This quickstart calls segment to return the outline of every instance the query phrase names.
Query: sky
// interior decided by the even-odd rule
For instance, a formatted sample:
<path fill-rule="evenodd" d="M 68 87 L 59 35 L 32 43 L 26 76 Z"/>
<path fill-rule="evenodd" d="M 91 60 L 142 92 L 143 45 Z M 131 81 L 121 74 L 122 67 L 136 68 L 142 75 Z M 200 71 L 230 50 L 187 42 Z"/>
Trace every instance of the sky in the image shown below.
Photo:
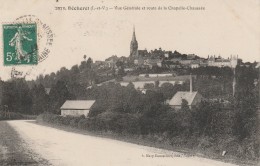
<path fill-rule="evenodd" d="M 140 49 L 152 50 L 160 47 L 164 50 L 176 50 L 181 53 L 190 54 L 194 54 L 205 58 L 209 55 L 220 55 L 226 59 L 231 55 L 238 55 L 244 62 L 248 61 L 252 62 L 260 60 L 260 0 L 254 0 L 163 0 L 159 1 L 151 0 L 135 0 L 131 1 L 121 0 L 59 0 L 59 3 L 54 0 L 9 0 L 0 5 L 0 24 L 13 22 L 15 19 L 24 15 L 34 15 L 45 24 L 48 25 L 54 34 L 53 41 L 48 57 L 37 65 L 32 66 L 28 65 L 20 66 L 15 66 L 16 70 L 30 73 L 26 79 L 33 79 L 40 74 L 47 74 L 55 72 L 64 66 L 69 69 L 76 64 L 80 64 L 84 55 L 90 57 L 94 60 L 104 60 L 112 55 L 123 56 L 129 56 L 130 50 L 130 43 L 133 31 L 133 26 L 135 26 L 136 36 Z M 179 10 L 181 11 L 169 10 L 121 10 L 95 11 L 55 10 L 55 7 L 67 7 L 69 6 L 80 7 L 103 6 L 111 8 L 115 6 L 128 7 L 167 7 L 186 6 L 204 7 L 206 10 L 195 11 Z M 5 66 L 3 62 L 3 34 L 0 32 L 0 76 L 2 80 L 6 80 L 10 78 L 10 72 L 13 66 Z M 46 48 L 46 43 L 40 42 L 39 44 L 41 49 Z"/>

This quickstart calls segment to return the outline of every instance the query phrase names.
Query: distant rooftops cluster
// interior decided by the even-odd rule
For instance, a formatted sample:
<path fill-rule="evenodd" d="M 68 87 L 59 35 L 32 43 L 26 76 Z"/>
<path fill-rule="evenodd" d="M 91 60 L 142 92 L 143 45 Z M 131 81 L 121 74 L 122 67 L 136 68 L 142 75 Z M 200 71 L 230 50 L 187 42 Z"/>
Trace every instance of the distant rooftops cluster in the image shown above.
<path fill-rule="evenodd" d="M 123 62 L 125 67 L 125 71 L 130 71 L 134 68 L 138 67 L 143 68 L 147 68 L 151 69 L 154 67 L 162 67 L 171 69 L 176 68 L 194 68 L 210 66 L 221 67 L 226 67 L 235 68 L 238 64 L 239 58 L 238 60 L 238 55 L 232 55 L 228 58 L 227 59 L 220 56 L 209 55 L 208 58 L 202 58 L 196 55 L 192 54 L 181 54 L 176 51 L 173 52 L 169 51 L 164 51 L 160 49 L 159 48 L 159 52 L 156 48 L 155 51 L 148 52 L 148 51 L 140 55 L 133 57 L 118 57 L 114 55 L 108 58 L 104 61 L 96 61 L 96 65 L 100 66 L 102 68 L 108 67 L 115 68 L 117 67 L 116 64 L 119 61 Z M 140 51 L 144 51 L 142 50 L 138 50 L 138 52 Z"/>
<path fill-rule="evenodd" d="M 138 43 L 134 28 L 133 32 L 132 39 L 130 43 L 130 52 L 129 57 L 126 56 L 118 57 L 114 55 L 108 58 L 104 61 L 97 61 L 96 64 L 100 66 L 100 68 L 110 67 L 112 68 L 117 67 L 116 64 L 118 61 L 122 62 L 126 65 L 124 66 L 127 71 L 131 71 L 131 68 L 137 68 L 135 67 L 144 68 L 148 68 L 152 69 L 154 67 L 162 67 L 171 69 L 172 68 L 194 68 L 210 66 L 221 67 L 228 67 L 235 68 L 238 63 L 238 55 L 232 55 L 227 59 L 220 57 L 222 56 L 209 55 L 208 58 L 202 58 L 197 55 L 193 54 L 182 54 L 176 51 L 166 51 L 161 48 L 148 51 L 147 49 L 141 50 L 138 49 Z"/>

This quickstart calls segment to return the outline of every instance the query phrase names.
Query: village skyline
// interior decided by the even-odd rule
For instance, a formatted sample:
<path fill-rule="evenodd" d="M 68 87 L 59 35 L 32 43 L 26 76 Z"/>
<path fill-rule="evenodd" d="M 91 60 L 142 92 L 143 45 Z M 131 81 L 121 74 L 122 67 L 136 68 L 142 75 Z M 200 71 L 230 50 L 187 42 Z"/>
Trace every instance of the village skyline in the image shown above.
<path fill-rule="evenodd" d="M 26 68 L 18 66 L 9 66 L 10 69 L 11 67 L 10 76 L 1 78 L 2 80 L 6 80 L 12 78 L 13 72 L 14 70 L 19 76 L 26 78 L 30 78 L 27 80 L 34 80 L 41 75 L 47 75 L 53 73 L 55 73 L 64 67 L 68 69 L 85 61 L 89 58 L 92 59 L 93 63 L 98 65 L 102 62 L 107 63 L 111 63 L 111 57 L 112 59 L 112 65 L 108 64 L 109 67 L 115 67 L 116 61 L 121 61 L 125 58 L 129 60 L 134 57 L 134 62 L 135 66 L 140 66 L 140 59 L 142 59 L 141 65 L 145 63 L 143 59 L 149 60 L 153 59 L 163 59 L 167 58 L 170 59 L 170 54 L 176 54 L 184 57 L 175 58 L 174 62 L 179 62 L 183 65 L 187 67 L 196 68 L 200 66 L 211 66 L 222 67 L 227 66 L 233 68 L 235 68 L 238 63 L 245 63 L 241 57 L 237 54 L 231 54 L 228 56 L 224 56 L 220 54 L 209 54 L 205 57 L 192 53 L 186 53 L 178 52 L 178 50 L 166 50 L 160 47 L 156 48 L 150 50 L 146 48 L 140 48 L 138 45 L 142 45 L 141 42 L 138 42 L 135 55 L 132 58 L 132 46 L 133 38 L 137 42 L 136 38 L 136 34 L 135 25 L 133 25 L 132 34 L 132 40 L 129 40 L 130 46 L 128 50 L 129 53 L 124 56 L 120 56 L 116 54 L 111 55 L 107 57 L 105 57 L 101 60 L 94 58 L 96 57 L 87 56 L 86 54 L 82 55 L 78 62 L 74 64 L 70 64 L 73 66 L 63 66 L 56 70 L 51 70 L 53 71 L 46 72 L 46 67 L 41 74 L 38 69 L 41 63 L 37 66 L 33 66 L 29 71 L 27 66 Z M 157 55 L 152 55 L 158 51 L 164 57 L 160 57 Z M 31 74 L 38 70 L 39 71 L 32 75 Z M 148 55 L 151 58 L 147 58 Z M 255 59 L 253 62 L 257 62 Z M 251 63 L 248 60 L 247 63 Z M 160 68 L 163 65 L 159 65 Z M 18 70 L 14 69 L 18 67 Z M 186 64 L 189 60 L 188 65 Z"/>

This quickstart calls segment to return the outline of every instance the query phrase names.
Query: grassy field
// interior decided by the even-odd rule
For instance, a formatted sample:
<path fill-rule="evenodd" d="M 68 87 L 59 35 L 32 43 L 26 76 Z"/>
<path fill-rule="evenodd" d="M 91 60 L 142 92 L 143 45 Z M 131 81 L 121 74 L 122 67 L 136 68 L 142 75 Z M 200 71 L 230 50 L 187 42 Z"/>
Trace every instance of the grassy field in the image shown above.
<path fill-rule="evenodd" d="M 28 148 L 25 148 L 26 146 L 25 142 L 21 139 L 19 135 L 7 122 L 8 121 L 0 121 L 0 165 L 3 166 L 9 165 L 22 166 L 28 165 L 32 166 L 41 165 L 49 165 L 47 161 L 41 158 L 35 154 L 31 152 Z"/>

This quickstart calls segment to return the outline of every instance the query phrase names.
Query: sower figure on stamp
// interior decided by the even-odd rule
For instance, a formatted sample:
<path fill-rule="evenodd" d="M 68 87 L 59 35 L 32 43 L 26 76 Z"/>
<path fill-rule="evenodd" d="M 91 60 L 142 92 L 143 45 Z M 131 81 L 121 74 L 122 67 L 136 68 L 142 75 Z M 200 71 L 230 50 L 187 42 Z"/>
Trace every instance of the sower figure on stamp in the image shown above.
<path fill-rule="evenodd" d="M 21 26 L 19 26 L 17 31 L 14 36 L 9 42 L 9 45 L 13 47 L 15 47 L 16 55 L 16 60 L 18 60 L 20 64 L 22 59 L 23 60 L 24 60 L 28 62 L 29 64 L 30 60 L 30 54 L 27 53 L 23 48 L 23 40 L 25 39 L 29 41 L 32 41 L 32 39 L 28 38 L 24 32 L 23 31 Z"/>

